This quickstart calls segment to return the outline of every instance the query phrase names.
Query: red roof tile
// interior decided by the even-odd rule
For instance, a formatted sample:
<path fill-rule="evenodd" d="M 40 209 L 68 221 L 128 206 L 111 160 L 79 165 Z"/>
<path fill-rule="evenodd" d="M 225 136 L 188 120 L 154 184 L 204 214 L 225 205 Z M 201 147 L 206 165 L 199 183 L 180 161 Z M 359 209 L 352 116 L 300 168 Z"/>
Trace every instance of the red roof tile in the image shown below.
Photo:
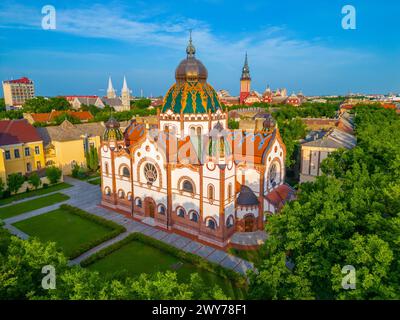
<path fill-rule="evenodd" d="M 35 128 L 31 125 L 24 119 L 19 120 L 0 120 L 0 146 L 16 144 L 40 141 L 42 140 L 39 135 Z"/>
<path fill-rule="evenodd" d="M 23 78 L 12 80 L 8 80 L 4 82 L 13 83 L 29 84 L 33 82 L 28 78 L 26 77 L 21 77 Z"/>
<path fill-rule="evenodd" d="M 280 209 L 283 207 L 284 203 L 288 201 L 293 199 L 295 196 L 295 191 L 289 186 L 285 184 L 279 186 L 267 195 L 266 194 L 266 199 L 278 209 Z"/>
<path fill-rule="evenodd" d="M 87 121 L 93 119 L 93 118 L 92 114 L 88 111 L 56 111 L 54 110 L 50 113 L 32 113 L 31 116 L 35 123 L 36 122 L 50 122 L 54 120 L 57 117 L 65 113 L 69 114 L 69 115 L 82 121 Z"/>

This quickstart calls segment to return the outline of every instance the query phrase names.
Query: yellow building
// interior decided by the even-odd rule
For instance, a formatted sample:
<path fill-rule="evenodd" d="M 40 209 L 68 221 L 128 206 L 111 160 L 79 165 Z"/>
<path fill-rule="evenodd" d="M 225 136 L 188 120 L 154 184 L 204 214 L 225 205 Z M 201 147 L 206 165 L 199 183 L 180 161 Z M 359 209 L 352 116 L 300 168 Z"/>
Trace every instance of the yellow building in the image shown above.
<path fill-rule="evenodd" d="M 99 150 L 102 135 L 105 129 L 104 124 L 102 123 L 93 123 L 77 124 L 75 125 L 66 120 L 61 125 L 37 128 L 39 134 L 43 140 L 44 145 L 46 166 L 54 165 L 62 169 L 63 174 L 70 174 L 75 163 L 81 166 L 86 166 L 85 152 L 93 146 Z"/>
<path fill-rule="evenodd" d="M 4 183 L 6 183 L 8 175 L 15 173 L 20 173 L 21 175 L 25 175 L 37 170 L 44 168 L 45 164 L 43 143 L 42 139 L 34 127 L 28 123 L 25 119 L 20 120 L 4 120 L 0 121 L 0 177 Z"/>

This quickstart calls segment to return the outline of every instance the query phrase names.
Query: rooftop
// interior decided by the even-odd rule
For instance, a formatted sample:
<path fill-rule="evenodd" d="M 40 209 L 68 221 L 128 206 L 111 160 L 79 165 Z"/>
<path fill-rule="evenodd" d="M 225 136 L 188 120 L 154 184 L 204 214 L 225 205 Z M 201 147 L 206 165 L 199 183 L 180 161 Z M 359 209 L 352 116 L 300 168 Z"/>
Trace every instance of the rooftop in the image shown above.
<path fill-rule="evenodd" d="M 42 140 L 35 128 L 24 119 L 18 120 L 0 120 L 0 146 L 33 142 Z"/>
<path fill-rule="evenodd" d="M 96 123 L 74 124 L 71 123 L 67 120 L 66 120 L 58 126 L 41 127 L 37 128 L 37 131 L 41 138 L 42 138 L 45 145 L 49 144 L 52 141 L 71 141 L 81 139 L 84 135 L 93 136 L 102 136 L 105 129 L 104 123 Z"/>

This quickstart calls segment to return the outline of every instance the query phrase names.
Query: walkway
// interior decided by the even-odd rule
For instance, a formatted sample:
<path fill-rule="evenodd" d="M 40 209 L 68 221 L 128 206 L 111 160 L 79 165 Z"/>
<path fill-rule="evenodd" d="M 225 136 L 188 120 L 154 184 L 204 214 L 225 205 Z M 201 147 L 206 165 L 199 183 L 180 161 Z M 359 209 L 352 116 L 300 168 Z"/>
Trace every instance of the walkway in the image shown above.
<path fill-rule="evenodd" d="M 80 256 L 70 261 L 70 264 L 77 264 L 96 252 L 120 240 L 134 232 L 139 232 L 169 244 L 187 252 L 195 254 L 224 267 L 245 275 L 248 269 L 255 269 L 252 263 L 237 257 L 229 254 L 222 250 L 216 249 L 180 235 L 163 231 L 156 228 L 126 217 L 121 214 L 115 212 L 99 206 L 101 199 L 101 195 L 99 186 L 68 177 L 64 177 L 64 181 L 74 186 L 70 188 L 59 191 L 71 197 L 69 200 L 62 202 L 77 207 L 90 213 L 113 221 L 126 227 L 127 231 L 91 249 Z M 59 207 L 60 203 L 36 210 L 4 220 L 6 228 L 12 233 L 24 239 L 28 236 L 12 226 L 13 223 L 33 217 L 55 209 Z"/>

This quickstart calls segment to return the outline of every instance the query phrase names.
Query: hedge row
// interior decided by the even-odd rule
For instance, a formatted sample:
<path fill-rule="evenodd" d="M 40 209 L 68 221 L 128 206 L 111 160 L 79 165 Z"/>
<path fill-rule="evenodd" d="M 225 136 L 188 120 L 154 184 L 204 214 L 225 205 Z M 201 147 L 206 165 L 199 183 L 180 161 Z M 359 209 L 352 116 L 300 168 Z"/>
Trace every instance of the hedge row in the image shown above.
<path fill-rule="evenodd" d="M 69 255 L 69 259 L 73 259 L 79 256 L 85 252 L 98 245 L 117 236 L 122 233 L 126 231 L 126 228 L 112 221 L 97 216 L 84 211 L 80 209 L 66 204 L 62 204 L 59 208 L 70 213 L 81 217 L 103 226 L 113 231 L 108 233 L 103 236 L 81 245 Z"/>
<path fill-rule="evenodd" d="M 225 279 L 228 279 L 240 286 L 245 285 L 246 279 L 238 273 L 232 270 L 224 268 L 217 264 L 208 261 L 201 257 L 191 253 L 186 252 L 166 243 L 140 233 L 135 232 L 122 240 L 107 247 L 92 255 L 83 261 L 81 262 L 81 266 L 85 267 L 103 258 L 122 247 L 128 244 L 132 241 L 138 241 L 172 255 L 179 259 L 190 263 L 199 268 L 212 272 Z"/>

